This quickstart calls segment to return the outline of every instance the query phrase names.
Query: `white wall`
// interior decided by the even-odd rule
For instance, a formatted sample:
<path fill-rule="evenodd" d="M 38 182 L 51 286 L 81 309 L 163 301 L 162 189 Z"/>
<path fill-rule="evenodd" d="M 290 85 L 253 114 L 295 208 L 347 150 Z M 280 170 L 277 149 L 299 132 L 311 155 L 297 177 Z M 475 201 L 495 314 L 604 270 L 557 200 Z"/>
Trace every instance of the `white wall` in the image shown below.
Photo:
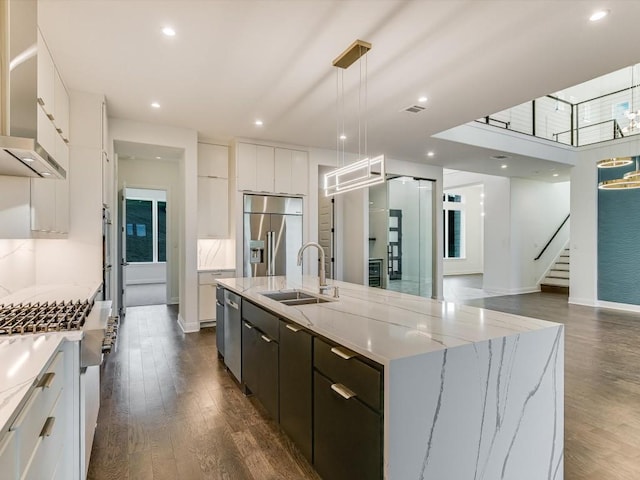
<path fill-rule="evenodd" d="M 2 297 L 21 289 L 35 284 L 36 280 L 36 271 L 35 264 L 36 260 L 35 249 L 35 241 L 28 239 L 0 239 L 0 305 L 2 302 Z"/>
<path fill-rule="evenodd" d="M 597 183 L 598 179 L 596 162 L 604 158 L 630 156 L 637 155 L 640 151 L 640 138 L 636 136 L 581 148 L 579 152 L 580 160 L 572 170 L 571 177 L 571 228 L 572 232 L 570 246 L 570 303 L 594 306 L 600 305 L 597 295 L 598 224 L 597 211 Z M 614 305 L 606 304 L 606 306 L 613 306 L 624 309 L 637 310 L 637 306 Z"/>
<path fill-rule="evenodd" d="M 177 227 L 179 234 L 178 261 L 179 269 L 178 273 L 179 285 L 179 313 L 178 320 L 182 328 L 187 332 L 199 330 L 198 312 L 197 235 L 197 131 L 189 129 L 150 124 L 123 119 L 110 118 L 110 142 L 118 140 L 155 145 L 160 145 L 180 148 L 184 149 L 184 156 L 179 165 L 179 183 L 180 189 L 178 195 L 182 200 Z"/>
<path fill-rule="evenodd" d="M 537 291 L 539 280 L 564 246 L 569 237 L 569 229 L 567 224 L 540 260 L 534 260 L 570 210 L 570 182 L 553 183 L 515 178 L 502 177 L 464 172 L 456 172 L 445 175 L 446 189 L 452 189 L 475 184 L 482 184 L 484 189 L 484 268 L 483 289 L 506 294 L 513 294 Z"/>
<path fill-rule="evenodd" d="M 536 261 L 534 259 L 539 253 L 565 218 L 570 209 L 570 182 L 551 183 L 512 178 L 511 183 L 511 267 L 512 289 L 521 290 L 537 290 L 538 282 L 563 248 L 569 238 L 569 226 L 565 225 L 540 259 Z"/>
<path fill-rule="evenodd" d="M 484 209 L 482 204 L 484 201 L 484 185 L 477 185 L 458 187 L 451 189 L 445 188 L 444 194 L 463 195 L 464 223 L 464 257 L 456 259 L 450 258 L 444 258 L 443 263 L 444 275 L 458 275 L 483 273 L 484 269 L 484 219 L 482 215 Z M 445 184 L 446 180 L 447 175 L 445 175 Z"/>
<path fill-rule="evenodd" d="M 178 303 L 179 297 L 179 266 L 177 261 L 179 257 L 179 215 L 183 208 L 181 190 L 179 182 L 179 163 L 175 161 L 165 161 L 142 159 L 120 159 L 118 161 L 118 191 L 125 187 L 133 190 L 132 194 L 136 194 L 135 189 L 147 189 L 160 190 L 159 200 L 166 196 L 167 206 L 167 264 L 155 265 L 148 265 L 132 264 L 127 269 L 127 284 L 154 283 L 162 283 L 167 282 L 167 298 L 170 303 Z M 142 191 L 146 198 L 151 198 L 154 192 Z"/>

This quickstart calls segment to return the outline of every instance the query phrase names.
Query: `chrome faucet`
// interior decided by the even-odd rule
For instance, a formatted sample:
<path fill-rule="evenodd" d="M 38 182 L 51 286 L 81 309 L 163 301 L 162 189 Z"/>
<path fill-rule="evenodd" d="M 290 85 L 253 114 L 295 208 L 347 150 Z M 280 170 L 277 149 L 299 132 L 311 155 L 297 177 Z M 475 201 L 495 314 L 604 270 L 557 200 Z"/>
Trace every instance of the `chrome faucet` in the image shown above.
<path fill-rule="evenodd" d="M 333 289 L 335 298 L 339 297 L 338 296 L 338 286 L 328 286 L 326 282 L 325 261 L 325 254 L 324 250 L 321 245 L 316 242 L 306 242 L 299 250 L 297 256 L 297 265 L 300 266 L 302 265 L 303 253 L 306 248 L 312 246 L 317 248 L 319 252 L 320 259 L 319 282 L 319 294 L 325 294 L 329 290 Z"/>

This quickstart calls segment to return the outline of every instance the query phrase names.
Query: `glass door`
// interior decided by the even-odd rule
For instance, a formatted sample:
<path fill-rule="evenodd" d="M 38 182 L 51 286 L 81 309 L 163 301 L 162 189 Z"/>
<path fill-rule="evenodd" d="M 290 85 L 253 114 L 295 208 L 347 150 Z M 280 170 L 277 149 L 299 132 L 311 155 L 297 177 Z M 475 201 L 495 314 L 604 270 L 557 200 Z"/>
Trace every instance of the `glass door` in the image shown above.
<path fill-rule="evenodd" d="M 383 258 L 384 276 L 381 287 L 396 291 L 430 298 L 433 294 L 434 261 L 433 248 L 434 215 L 433 217 L 434 194 L 433 181 L 408 177 L 397 177 L 389 180 L 386 184 L 370 188 L 370 239 L 369 243 L 370 261 L 370 272 L 373 264 L 379 256 Z"/>

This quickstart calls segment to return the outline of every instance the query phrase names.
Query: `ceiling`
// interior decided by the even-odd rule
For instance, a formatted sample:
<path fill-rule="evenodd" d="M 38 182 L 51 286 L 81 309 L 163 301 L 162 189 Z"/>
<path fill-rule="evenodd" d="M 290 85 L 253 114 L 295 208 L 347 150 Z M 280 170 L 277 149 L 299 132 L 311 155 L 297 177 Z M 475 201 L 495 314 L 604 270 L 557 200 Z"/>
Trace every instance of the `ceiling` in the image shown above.
<path fill-rule="evenodd" d="M 368 101 L 367 110 L 368 152 L 405 160 L 440 164 L 452 168 L 514 176 L 516 169 L 494 172 L 485 170 L 494 164 L 486 161 L 492 152 L 430 138 L 435 133 L 639 62 L 640 52 L 627 46 L 635 44 L 640 2 L 634 0 L 492 1 L 285 0 L 201 1 L 179 0 L 39 0 L 39 22 L 65 83 L 71 89 L 105 93 L 110 116 L 195 129 L 202 138 L 224 141 L 238 137 L 325 148 L 336 148 L 336 73 L 331 61 L 357 38 L 374 44 L 367 57 Z M 358 68 L 356 64 L 344 72 L 347 119 L 347 150 L 357 151 L 357 103 Z M 533 173 L 567 166 L 525 157 L 517 160 Z M 400 111 L 427 95 L 426 110 L 416 115 Z M 592 11 L 601 8 L 610 9 L 610 15 L 598 23 L 587 21 Z M 169 24 L 178 32 L 174 38 L 165 37 L 160 30 Z M 261 128 L 254 125 L 256 118 L 265 122 Z M 425 157 L 428 150 L 436 152 L 433 158 Z M 160 103 L 158 110 L 150 107 L 152 102 Z"/>

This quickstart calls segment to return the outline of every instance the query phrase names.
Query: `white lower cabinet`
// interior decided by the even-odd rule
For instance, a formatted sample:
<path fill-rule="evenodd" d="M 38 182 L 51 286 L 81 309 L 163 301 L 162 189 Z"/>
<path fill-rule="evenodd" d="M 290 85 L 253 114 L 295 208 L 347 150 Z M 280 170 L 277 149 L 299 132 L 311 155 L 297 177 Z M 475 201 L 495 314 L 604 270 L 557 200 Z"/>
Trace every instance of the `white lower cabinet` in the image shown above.
<path fill-rule="evenodd" d="M 8 432 L 0 442 L 0 472 L 9 479 L 15 479 L 17 476 L 17 444 L 15 432 Z"/>
<path fill-rule="evenodd" d="M 55 354 L 36 380 L 35 385 L 4 435 L 0 436 L 0 479 L 5 480 L 51 480 L 55 479 L 80 480 L 80 462 L 77 454 L 74 450 L 80 442 L 78 397 L 76 378 L 79 372 L 74 373 L 79 361 L 79 350 L 76 342 L 65 342 Z"/>
<path fill-rule="evenodd" d="M 214 270 L 199 273 L 199 295 L 198 299 L 199 307 L 198 314 L 200 323 L 212 322 L 216 320 L 216 280 L 223 278 L 233 278 L 235 275 L 235 270 Z"/>

